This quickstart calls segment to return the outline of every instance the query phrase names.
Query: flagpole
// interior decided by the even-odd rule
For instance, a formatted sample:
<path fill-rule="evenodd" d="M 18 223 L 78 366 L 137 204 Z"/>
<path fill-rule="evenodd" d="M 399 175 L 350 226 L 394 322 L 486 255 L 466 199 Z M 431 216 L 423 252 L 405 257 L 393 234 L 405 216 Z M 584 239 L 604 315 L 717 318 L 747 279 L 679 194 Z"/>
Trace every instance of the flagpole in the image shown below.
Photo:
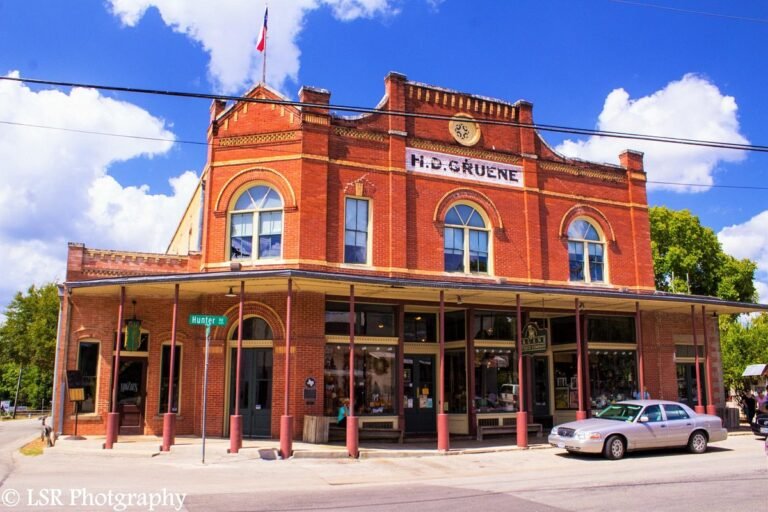
<path fill-rule="evenodd" d="M 265 34 L 264 51 L 263 61 L 262 78 L 262 84 L 266 85 L 266 78 L 265 80 L 266 72 L 267 53 L 268 49 L 268 31 L 267 29 Z M 265 12 L 268 12 L 268 1 L 265 4 Z"/>

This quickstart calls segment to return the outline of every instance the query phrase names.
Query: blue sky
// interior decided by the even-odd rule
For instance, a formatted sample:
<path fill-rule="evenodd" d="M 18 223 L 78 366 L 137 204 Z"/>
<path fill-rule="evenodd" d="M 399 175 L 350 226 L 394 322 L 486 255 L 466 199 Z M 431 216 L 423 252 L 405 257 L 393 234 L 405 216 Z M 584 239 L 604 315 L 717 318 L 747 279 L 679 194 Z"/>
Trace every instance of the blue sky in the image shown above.
<path fill-rule="evenodd" d="M 768 145 L 763 127 L 767 112 L 768 5 L 750 1 L 666 0 L 513 0 L 505 1 L 407 0 L 272 0 L 270 7 L 267 82 L 293 99 L 303 84 L 330 89 L 333 103 L 372 107 L 381 99 L 385 74 L 398 70 L 412 80 L 511 101 L 525 99 L 534 103 L 534 119 L 539 123 Z M 89 247 L 162 252 L 205 162 L 205 147 L 179 141 L 204 141 L 209 115 L 207 101 L 141 95 L 65 89 L 0 82 L 0 265 L 7 277 L 0 285 L 0 304 L 7 304 L 13 293 L 35 283 L 64 278 L 66 241 L 84 242 Z M 262 60 L 254 46 L 263 18 L 264 0 L 101 0 L 19 1 L 0 0 L 0 75 L 193 92 L 241 94 L 260 79 Z M 571 156 L 617 164 L 617 154 L 626 147 L 644 150 L 649 180 L 703 186 L 650 186 L 650 204 L 689 209 L 717 232 L 729 253 L 758 260 L 761 301 L 768 302 L 768 190 L 730 189 L 722 185 L 768 186 L 768 155 L 623 141 L 599 140 L 542 133 L 550 145 Z M 5 122 L 154 137 L 163 140 L 145 141 L 10 125 Z"/>

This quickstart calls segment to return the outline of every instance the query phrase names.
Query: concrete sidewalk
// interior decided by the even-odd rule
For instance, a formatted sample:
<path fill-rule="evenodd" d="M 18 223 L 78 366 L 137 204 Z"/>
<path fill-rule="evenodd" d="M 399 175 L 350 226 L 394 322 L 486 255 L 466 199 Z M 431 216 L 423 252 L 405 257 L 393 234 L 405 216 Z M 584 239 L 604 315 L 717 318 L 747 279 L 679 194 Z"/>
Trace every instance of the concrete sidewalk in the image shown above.
<path fill-rule="evenodd" d="M 200 461 L 202 457 L 202 439 L 198 437 L 178 437 L 170 452 L 161 452 L 162 437 L 152 436 L 120 436 L 112 450 L 103 450 L 104 436 L 88 436 L 83 440 L 71 440 L 64 436 L 58 439 L 54 447 L 46 449 L 46 454 L 59 455 L 89 455 L 111 457 L 161 457 L 176 461 Z M 438 452 L 436 440 L 410 441 L 402 444 L 390 443 L 365 442 L 360 445 L 360 458 L 385 458 L 440 456 L 515 451 L 519 450 L 514 437 L 507 436 L 477 441 L 470 438 L 451 440 L 451 449 L 446 452 Z M 266 439 L 262 440 L 244 439 L 242 448 L 238 454 L 228 454 L 229 438 L 206 438 L 206 462 L 220 462 L 252 459 L 279 460 L 279 440 Z M 346 447 L 342 444 L 318 444 L 293 442 L 293 459 L 348 458 Z M 546 436 L 539 437 L 531 436 L 529 440 L 529 449 L 548 448 Z"/>

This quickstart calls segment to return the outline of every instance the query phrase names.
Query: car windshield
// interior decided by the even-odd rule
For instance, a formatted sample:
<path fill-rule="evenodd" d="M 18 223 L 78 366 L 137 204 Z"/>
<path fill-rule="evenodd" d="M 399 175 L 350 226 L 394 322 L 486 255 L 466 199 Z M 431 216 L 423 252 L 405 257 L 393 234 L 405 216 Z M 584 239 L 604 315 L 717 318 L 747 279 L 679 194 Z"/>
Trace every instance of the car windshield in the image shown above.
<path fill-rule="evenodd" d="M 618 403 L 610 405 L 598 413 L 597 418 L 630 422 L 634 421 L 641 410 L 643 406 Z"/>

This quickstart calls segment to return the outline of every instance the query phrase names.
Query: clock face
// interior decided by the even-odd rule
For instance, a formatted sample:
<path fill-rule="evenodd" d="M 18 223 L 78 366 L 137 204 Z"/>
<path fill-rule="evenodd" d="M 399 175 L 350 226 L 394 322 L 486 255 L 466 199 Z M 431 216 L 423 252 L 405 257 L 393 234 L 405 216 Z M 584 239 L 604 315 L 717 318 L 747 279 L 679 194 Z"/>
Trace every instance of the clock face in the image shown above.
<path fill-rule="evenodd" d="M 478 124 L 470 117 L 464 114 L 460 114 L 453 117 L 449 123 L 449 130 L 454 139 L 461 144 L 467 146 L 471 146 L 477 143 L 480 137 L 480 130 Z"/>

